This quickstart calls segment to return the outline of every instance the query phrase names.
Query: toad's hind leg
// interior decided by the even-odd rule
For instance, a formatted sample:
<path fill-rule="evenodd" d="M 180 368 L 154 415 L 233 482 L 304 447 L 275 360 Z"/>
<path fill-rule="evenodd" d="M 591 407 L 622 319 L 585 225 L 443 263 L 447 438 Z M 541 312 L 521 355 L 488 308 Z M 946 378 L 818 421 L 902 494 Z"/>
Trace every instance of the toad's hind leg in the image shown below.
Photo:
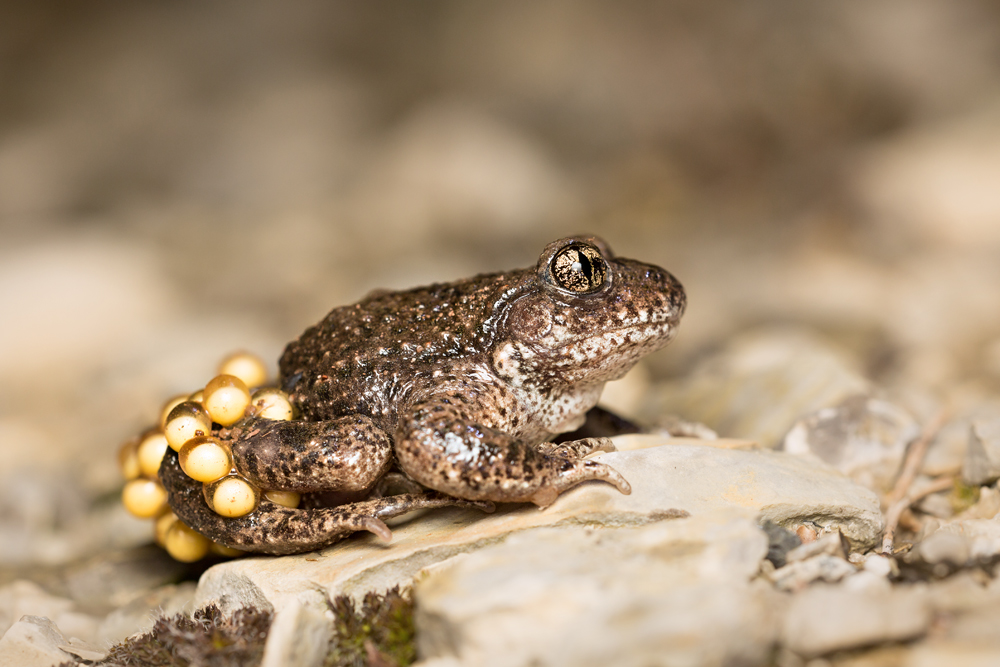
<path fill-rule="evenodd" d="M 392 464 L 392 446 L 389 438 L 368 416 L 350 415 L 326 421 L 313 422 L 258 419 L 249 420 L 234 431 L 232 450 L 235 467 L 242 475 L 262 488 L 303 493 L 329 491 L 357 492 L 369 490 Z"/>
<path fill-rule="evenodd" d="M 626 495 L 632 489 L 621 474 L 601 462 L 578 458 L 592 451 L 614 449 L 609 440 L 599 438 L 561 444 L 545 443 L 534 447 L 504 432 L 479 423 L 460 399 L 438 397 L 417 405 L 396 434 L 395 446 L 399 466 L 420 484 L 447 494 L 471 500 L 488 500 L 500 502 L 531 502 L 543 507 L 552 503 L 560 493 L 582 482 L 596 480 L 610 483 Z"/>
<path fill-rule="evenodd" d="M 168 502 L 180 520 L 215 542 L 245 551 L 279 555 L 312 551 L 326 546 L 355 532 L 368 530 L 387 542 L 392 536 L 384 520 L 418 509 L 452 506 L 474 507 L 486 511 L 492 511 L 492 504 L 470 502 L 437 494 L 405 494 L 346 504 L 338 507 L 304 510 L 286 508 L 262 498 L 257 509 L 242 517 L 225 518 L 212 511 L 205 502 L 201 483 L 190 478 L 181 470 L 176 453 L 168 449 L 160 468 L 159 476 L 168 493 Z"/>

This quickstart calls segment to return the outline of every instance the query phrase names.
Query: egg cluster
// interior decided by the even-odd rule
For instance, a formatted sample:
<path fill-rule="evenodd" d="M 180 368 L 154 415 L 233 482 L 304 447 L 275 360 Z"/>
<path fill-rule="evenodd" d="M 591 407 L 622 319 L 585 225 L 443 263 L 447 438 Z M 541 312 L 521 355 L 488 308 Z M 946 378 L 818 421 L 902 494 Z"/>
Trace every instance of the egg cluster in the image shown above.
<path fill-rule="evenodd" d="M 293 508 L 298 506 L 299 494 L 292 492 L 259 489 L 235 470 L 227 430 L 248 415 L 276 420 L 291 420 L 296 415 L 287 395 L 275 388 L 265 386 L 267 375 L 264 363 L 254 355 L 242 352 L 227 357 L 220 366 L 218 373 L 204 388 L 189 395 L 175 396 L 164 405 L 158 425 L 124 444 L 119 451 L 119 465 L 126 482 L 122 492 L 122 501 L 126 509 L 136 517 L 154 519 L 156 541 L 176 559 L 185 562 L 197 561 L 210 553 L 226 556 L 238 556 L 242 552 L 211 541 L 179 520 L 167 505 L 167 494 L 158 478 L 158 470 L 168 447 L 178 452 L 179 464 L 186 475 L 203 484 L 205 502 L 214 511 L 223 517 L 240 517 L 257 508 L 262 494 L 274 503 Z"/>

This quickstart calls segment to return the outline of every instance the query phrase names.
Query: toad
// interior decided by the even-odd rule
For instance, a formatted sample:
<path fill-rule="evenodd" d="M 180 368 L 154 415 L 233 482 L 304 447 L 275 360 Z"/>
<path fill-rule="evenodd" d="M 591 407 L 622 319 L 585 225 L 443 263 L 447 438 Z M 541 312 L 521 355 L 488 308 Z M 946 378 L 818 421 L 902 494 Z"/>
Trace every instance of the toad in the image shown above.
<path fill-rule="evenodd" d="M 687 303 L 683 287 L 670 273 L 656 266 L 615 256 L 600 238 L 579 235 L 546 245 L 534 267 L 397 292 L 377 292 L 352 305 L 337 308 L 286 348 L 280 360 L 280 384 L 302 418 L 283 422 L 250 415 L 227 431 L 234 469 L 260 488 L 299 492 L 311 501 L 296 510 L 263 499 L 250 514 L 226 519 L 208 508 L 201 485 L 181 472 L 176 452 L 168 450 L 159 471 L 171 508 L 182 521 L 217 543 L 241 550 L 277 554 L 313 551 L 356 531 L 369 531 L 387 540 L 392 536 L 383 520 L 420 508 L 467 504 L 490 510 L 492 502 L 532 503 L 545 508 L 567 489 L 590 480 L 611 484 L 624 495 L 630 493 L 629 483 L 609 465 L 583 457 L 591 452 L 614 450 L 609 438 L 593 437 L 555 443 L 554 436 L 578 429 L 597 402 L 605 383 L 623 376 L 641 357 L 668 344 Z M 389 496 L 389 486 L 405 492 Z"/>

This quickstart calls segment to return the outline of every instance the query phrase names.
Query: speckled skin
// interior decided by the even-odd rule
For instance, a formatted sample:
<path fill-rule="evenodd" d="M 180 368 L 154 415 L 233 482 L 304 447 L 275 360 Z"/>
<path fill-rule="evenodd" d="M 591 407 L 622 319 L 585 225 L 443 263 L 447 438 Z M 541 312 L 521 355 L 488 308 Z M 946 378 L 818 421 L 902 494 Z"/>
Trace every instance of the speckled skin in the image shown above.
<path fill-rule="evenodd" d="M 448 497 L 407 495 L 355 502 L 328 509 L 286 510 L 266 502 L 246 518 L 224 519 L 211 512 L 167 457 L 160 471 L 174 510 L 181 518 L 216 541 L 245 550 L 282 553 L 315 549 L 358 529 L 389 535 L 380 518 L 407 508 L 470 501 L 532 502 L 545 507 L 565 490 L 585 480 L 603 480 L 629 494 L 628 482 L 607 465 L 580 458 L 591 451 L 614 449 L 605 437 L 551 444 L 552 436 L 577 429 L 597 402 L 605 382 L 621 377 L 644 355 L 668 343 L 686 306 L 681 284 L 662 268 L 614 256 L 604 242 L 591 236 L 557 240 L 545 248 L 535 267 L 398 292 L 375 294 L 351 306 L 336 309 L 287 347 L 280 361 L 281 383 L 305 421 L 279 422 L 251 418 L 233 429 L 233 453 L 237 470 L 266 489 L 343 493 L 348 499 L 363 498 L 394 465 L 418 483 Z"/>

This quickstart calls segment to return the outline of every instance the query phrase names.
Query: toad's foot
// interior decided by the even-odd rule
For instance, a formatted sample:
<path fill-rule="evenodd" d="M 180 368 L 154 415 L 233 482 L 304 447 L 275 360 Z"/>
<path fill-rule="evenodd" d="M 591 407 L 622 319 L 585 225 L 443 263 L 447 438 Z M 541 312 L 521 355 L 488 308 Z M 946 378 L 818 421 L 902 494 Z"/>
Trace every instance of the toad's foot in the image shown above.
<path fill-rule="evenodd" d="M 595 451 L 608 452 L 614 452 L 618 449 L 608 437 L 594 437 L 558 443 L 548 442 L 536 446 L 536 450 L 548 455 L 563 456 L 570 458 L 582 458 Z"/>
<path fill-rule="evenodd" d="M 531 502 L 542 507 L 548 506 L 564 491 L 585 481 L 597 480 L 612 483 L 622 494 L 630 494 L 631 487 L 621 474 L 604 463 L 579 458 L 579 454 L 611 447 L 610 441 L 603 439 L 576 441 L 562 445 L 545 444 L 539 448 L 523 443 L 507 433 L 478 423 L 465 413 L 460 401 L 433 399 L 416 406 L 411 417 L 398 431 L 395 443 L 398 463 L 408 475 L 424 486 L 461 498 L 502 502 Z"/>
<path fill-rule="evenodd" d="M 256 510 L 238 518 L 224 518 L 210 509 L 204 499 L 202 484 L 188 477 L 181 469 L 175 452 L 168 450 L 159 471 L 160 479 L 167 491 L 170 505 L 181 521 L 215 542 L 240 550 L 271 554 L 290 554 L 311 551 L 324 547 L 355 532 L 368 531 L 389 542 L 393 534 L 383 521 L 418 509 L 452 506 L 472 507 L 492 512 L 492 503 L 467 501 L 434 493 L 421 495 L 405 494 L 362 501 L 329 508 L 303 510 L 286 508 L 263 498 Z"/>

